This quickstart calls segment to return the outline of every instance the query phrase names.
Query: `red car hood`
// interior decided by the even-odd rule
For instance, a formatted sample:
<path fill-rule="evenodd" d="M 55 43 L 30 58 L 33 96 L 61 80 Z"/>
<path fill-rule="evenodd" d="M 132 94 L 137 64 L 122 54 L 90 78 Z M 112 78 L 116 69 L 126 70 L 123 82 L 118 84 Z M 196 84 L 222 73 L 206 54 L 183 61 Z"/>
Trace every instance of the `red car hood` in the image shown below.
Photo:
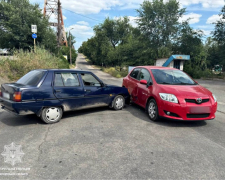
<path fill-rule="evenodd" d="M 159 85 L 161 89 L 162 93 L 174 94 L 175 96 L 184 97 L 184 98 L 189 97 L 193 98 L 206 97 L 210 97 L 212 93 L 210 91 L 203 87 L 199 85 L 167 85 Z"/>

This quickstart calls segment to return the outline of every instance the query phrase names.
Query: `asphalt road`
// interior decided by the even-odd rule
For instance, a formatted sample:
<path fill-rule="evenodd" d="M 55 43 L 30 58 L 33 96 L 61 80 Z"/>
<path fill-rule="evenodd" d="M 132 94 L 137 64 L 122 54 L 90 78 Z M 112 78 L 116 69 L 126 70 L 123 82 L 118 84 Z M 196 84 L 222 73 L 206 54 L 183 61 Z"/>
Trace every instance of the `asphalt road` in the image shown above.
<path fill-rule="evenodd" d="M 107 108 L 101 108 L 65 113 L 62 120 L 59 123 L 51 125 L 46 125 L 34 115 L 22 117 L 15 116 L 0 110 L 0 153 L 4 151 L 4 146 L 13 142 L 22 146 L 24 155 L 21 163 L 17 163 L 14 167 L 19 168 L 29 168 L 26 170 L 6 170 L 3 168 L 12 168 L 13 166 L 4 162 L 3 158 L 0 154 L 0 174 L 0 179 L 17 179 L 21 178 L 26 179 L 225 179 L 225 173 L 224 169 L 225 165 L 225 113 L 223 113 L 225 105 L 220 104 L 220 112 L 217 112 L 215 120 L 209 121 L 193 122 L 161 121 L 156 123 L 149 120 L 143 109 L 135 105 L 128 106 L 121 111 L 114 111 Z M 97 75 L 106 83 L 121 85 L 122 80 L 114 78 L 104 73 L 89 66 L 80 54 L 77 60 L 77 67 L 83 69 L 89 69 Z M 217 96 L 220 102 L 224 104 L 224 92 L 225 86 L 224 82 L 198 81 L 213 91 Z M 28 175 L 20 176 L 6 176 L 1 173 L 28 173 Z"/>

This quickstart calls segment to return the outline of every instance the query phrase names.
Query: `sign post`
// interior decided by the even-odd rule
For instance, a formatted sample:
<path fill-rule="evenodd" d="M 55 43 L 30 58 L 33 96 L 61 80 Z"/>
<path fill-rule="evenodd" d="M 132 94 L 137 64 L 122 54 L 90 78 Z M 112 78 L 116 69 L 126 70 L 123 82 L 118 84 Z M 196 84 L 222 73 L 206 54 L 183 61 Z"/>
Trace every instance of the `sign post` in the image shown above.
<path fill-rule="evenodd" d="M 36 51 L 36 43 L 35 39 L 37 38 L 37 34 L 32 34 L 32 38 L 34 39 L 34 51 Z"/>
<path fill-rule="evenodd" d="M 37 31 L 37 25 L 31 25 L 31 31 L 33 34 L 32 33 L 32 37 L 34 40 L 34 50 L 36 53 L 36 43 L 35 39 L 37 38 L 37 33 L 36 35 Z"/>

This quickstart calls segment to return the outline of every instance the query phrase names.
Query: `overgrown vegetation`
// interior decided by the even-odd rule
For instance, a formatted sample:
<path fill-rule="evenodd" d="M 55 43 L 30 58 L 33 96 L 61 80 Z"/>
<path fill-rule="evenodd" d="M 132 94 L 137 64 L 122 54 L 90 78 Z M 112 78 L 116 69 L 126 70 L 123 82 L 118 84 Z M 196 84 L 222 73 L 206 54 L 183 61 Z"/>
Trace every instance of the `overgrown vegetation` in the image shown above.
<path fill-rule="evenodd" d="M 31 36 L 31 25 L 36 23 L 38 30 L 36 42 L 52 52 L 57 52 L 56 39 L 56 35 L 54 31 L 48 26 L 48 19 L 44 18 L 41 10 L 38 4 L 33 5 L 27 0 L 0 0 L 0 39 L 0 48 L 15 49 L 22 49 L 26 50 L 27 49 L 31 50 L 33 46 L 33 39 Z"/>
<path fill-rule="evenodd" d="M 15 81 L 30 71 L 34 69 L 49 69 L 53 68 L 60 69 L 65 69 L 69 68 L 69 65 L 66 59 L 61 59 L 50 53 L 46 50 L 43 48 L 36 47 L 36 53 L 24 50 L 16 50 L 14 53 L 14 60 L 4 59 L 0 60 L 0 76 L 8 79 L 11 81 Z"/>
<path fill-rule="evenodd" d="M 9 60 L 5 59 L 0 61 L 0 76 L 9 78 L 9 80 L 16 80 L 25 74 L 29 71 L 33 69 L 54 68 L 69 68 L 70 58 L 70 46 L 72 53 L 72 64 L 75 64 L 76 59 L 77 55 L 75 48 L 74 50 L 75 37 L 71 35 L 71 42 L 68 47 L 63 46 L 58 50 L 57 43 L 56 32 L 49 27 L 48 19 L 44 17 L 41 9 L 38 4 L 33 5 L 27 0 L 0 0 L 0 48 L 9 49 L 15 60 Z M 33 39 L 31 36 L 31 25 L 33 24 L 37 25 L 37 29 L 38 29 L 36 42 L 38 46 L 42 46 L 36 49 L 36 53 L 33 53 L 33 48 L 34 44 Z M 70 38 L 67 33 L 67 41 L 70 42 Z M 67 56 L 68 61 L 63 57 Z"/>
<path fill-rule="evenodd" d="M 127 70 L 120 70 L 116 69 L 119 67 L 114 67 L 106 68 L 102 67 L 104 68 L 101 68 L 103 72 L 105 72 L 115 77 L 120 78 L 125 77 L 127 74 Z"/>
<path fill-rule="evenodd" d="M 107 18 L 103 23 L 96 26 L 94 28 L 95 35 L 82 44 L 78 51 L 84 54 L 96 65 L 103 66 L 106 68 L 119 66 L 120 71 L 122 71 L 123 67 L 141 65 L 154 65 L 157 58 L 167 58 L 174 54 L 183 54 L 191 56 L 191 61 L 185 63 L 184 71 L 191 75 L 193 78 L 198 78 L 211 75 L 211 69 L 218 64 L 223 65 L 225 70 L 225 5 L 220 13 L 221 18 L 215 25 L 215 29 L 212 37 L 209 37 L 204 44 L 205 35 L 202 31 L 191 28 L 188 20 L 184 22 L 180 22 L 179 19 L 186 13 L 186 9 L 181 9 L 178 0 L 170 0 L 165 2 L 162 0 L 153 0 L 152 2 L 148 1 L 143 2 L 137 12 L 137 27 L 130 26 L 129 18 L 125 17 L 111 19 Z"/>

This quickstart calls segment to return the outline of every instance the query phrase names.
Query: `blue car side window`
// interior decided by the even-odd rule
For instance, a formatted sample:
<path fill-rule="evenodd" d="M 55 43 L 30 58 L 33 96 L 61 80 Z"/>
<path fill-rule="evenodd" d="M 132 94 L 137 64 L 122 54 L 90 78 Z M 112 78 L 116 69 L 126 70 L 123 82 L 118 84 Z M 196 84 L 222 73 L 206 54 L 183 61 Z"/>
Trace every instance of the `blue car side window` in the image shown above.
<path fill-rule="evenodd" d="M 56 73 L 58 74 L 55 74 L 54 86 L 59 87 L 60 87 L 64 86 L 62 79 L 61 73 Z"/>
<path fill-rule="evenodd" d="M 77 74 L 73 73 L 61 73 L 64 85 L 65 86 L 69 87 L 72 86 L 80 86 L 80 85 Z"/>
<path fill-rule="evenodd" d="M 83 82 L 84 86 L 95 86 L 100 87 L 101 85 L 101 84 L 94 76 L 90 74 L 82 73 L 81 75 Z"/>

